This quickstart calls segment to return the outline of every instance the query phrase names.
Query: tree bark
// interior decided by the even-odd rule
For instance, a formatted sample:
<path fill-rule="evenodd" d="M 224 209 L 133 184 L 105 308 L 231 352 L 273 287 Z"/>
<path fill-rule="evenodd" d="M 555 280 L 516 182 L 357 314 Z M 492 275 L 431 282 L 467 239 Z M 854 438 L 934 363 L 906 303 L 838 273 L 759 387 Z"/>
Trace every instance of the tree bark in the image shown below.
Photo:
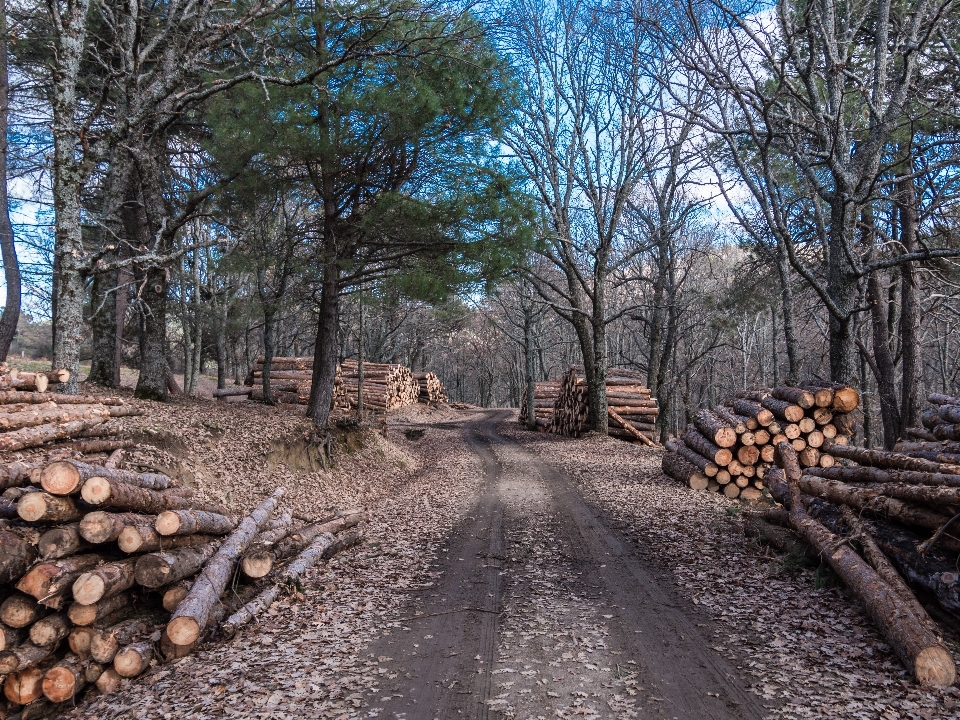
<path fill-rule="evenodd" d="M 81 491 L 81 498 L 90 504 L 106 508 L 119 508 L 129 511 L 153 515 L 157 515 L 166 510 L 184 510 L 197 509 L 226 515 L 226 509 L 216 504 L 198 502 L 192 498 L 171 491 L 155 491 L 106 477 L 92 477 L 84 482 Z"/>
<path fill-rule="evenodd" d="M 76 492 L 84 482 L 94 477 L 101 477 L 152 490 L 166 490 L 172 485 L 169 476 L 157 473 L 141 473 L 110 468 L 68 460 L 51 463 L 44 468 L 40 477 L 41 486 L 51 494 L 66 495 Z"/>
<path fill-rule="evenodd" d="M 201 533 L 213 535 L 222 535 L 231 532 L 235 526 L 232 520 L 224 515 L 196 510 L 172 510 L 161 513 L 156 519 L 155 528 L 161 536 L 189 535 Z"/>
<path fill-rule="evenodd" d="M 72 603 L 67 610 L 68 616 L 74 625 L 83 627 L 101 623 L 107 618 L 119 614 L 132 604 L 133 598 L 129 592 L 120 592 L 96 603 L 87 605 L 76 602 Z"/>
<path fill-rule="evenodd" d="M 130 559 L 104 564 L 83 574 L 74 582 L 72 590 L 75 601 L 83 605 L 92 605 L 102 600 L 119 594 L 132 587 L 135 581 L 134 572 L 134 561 Z"/>
<path fill-rule="evenodd" d="M 315 344 L 310 396 L 308 404 L 307 413 L 313 420 L 314 425 L 318 432 L 326 434 L 333 397 L 333 391 L 339 347 L 338 329 L 339 325 L 339 307 L 340 303 L 339 268 L 335 258 L 330 258 L 324 268 L 324 277 L 321 290 L 319 314 Z"/>
<path fill-rule="evenodd" d="M 142 555 L 136 562 L 135 578 L 138 584 L 150 588 L 158 588 L 178 581 L 193 575 L 203 568 L 204 564 L 213 556 L 219 546 L 215 541 L 204 545 L 175 549 Z"/>
<path fill-rule="evenodd" d="M 10 583 L 23 575 L 32 563 L 36 560 L 38 553 L 36 548 L 26 537 L 7 529 L 0 529 L 0 585 Z"/>
<path fill-rule="evenodd" d="M 7 191 L 7 167 L 8 147 L 7 136 L 9 105 L 9 86 L 7 64 L 8 42 L 8 33 L 6 17 L 6 0 L 0 0 L 0 257 L 3 263 L 6 288 L 5 304 L 0 320 L 0 362 L 5 361 L 16 332 L 21 310 L 21 279 L 20 270 L 9 213 L 9 207 Z"/>
<path fill-rule="evenodd" d="M 89 546 L 80 533 L 80 524 L 76 522 L 52 528 L 39 537 L 38 547 L 41 560 L 55 560 L 70 556 Z"/>

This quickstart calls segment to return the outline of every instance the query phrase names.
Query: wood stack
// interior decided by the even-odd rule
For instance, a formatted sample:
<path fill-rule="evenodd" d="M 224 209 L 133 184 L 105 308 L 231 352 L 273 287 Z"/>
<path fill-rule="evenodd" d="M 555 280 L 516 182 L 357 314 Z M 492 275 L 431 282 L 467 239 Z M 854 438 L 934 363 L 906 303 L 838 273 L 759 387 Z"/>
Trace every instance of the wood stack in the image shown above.
<path fill-rule="evenodd" d="M 928 400 L 937 407 L 922 412 L 921 419 L 922 428 L 909 428 L 906 433 L 914 439 L 927 442 L 960 442 L 960 398 L 944 394 L 934 393 L 929 395 Z"/>
<path fill-rule="evenodd" d="M 636 441 L 653 446 L 653 437 L 658 411 L 657 400 L 651 397 L 651 391 L 643 385 L 643 376 L 639 372 L 621 368 L 609 368 L 607 372 L 606 388 L 608 405 L 609 435 L 627 441 Z M 579 436 L 586 428 L 589 415 L 588 388 L 582 366 L 572 366 L 559 381 L 550 381 L 536 384 L 535 397 L 538 429 L 566 436 Z M 525 425 L 527 413 L 525 392 L 521 400 L 519 422 Z"/>
<path fill-rule="evenodd" d="M 681 437 L 673 439 L 668 443 L 662 466 L 665 473 L 695 489 L 722 492 L 728 497 L 755 501 L 761 497 L 765 475 L 773 465 L 776 444 L 788 441 L 796 452 L 802 467 L 832 468 L 836 462 L 834 448 L 848 445 L 854 426 L 854 413 L 859 404 L 859 394 L 854 388 L 815 381 L 796 387 L 782 386 L 767 390 L 744 391 L 713 410 L 701 409 L 692 416 L 692 422 Z"/>
<path fill-rule="evenodd" d="M 73 701 L 85 688 L 95 686 L 104 693 L 115 691 L 120 679 L 139 676 L 152 662 L 181 658 L 216 631 L 225 616 L 256 596 L 281 591 L 275 581 L 289 581 L 290 570 L 280 566 L 291 559 L 300 570 L 360 541 L 356 531 L 337 538 L 332 535 L 356 525 L 364 515 L 357 511 L 297 528 L 289 511 L 272 520 L 284 492 L 280 488 L 238 523 L 220 505 L 198 502 L 188 488 L 179 487 L 166 475 L 72 460 L 45 462 L 26 474 L 17 462 L 3 468 L 5 520 L 0 520 L 0 629 L 0 676 L 5 676 L 4 691 L 9 702 L 39 712 L 39 704 Z M 250 582 L 225 592 L 238 567 Z"/>
<path fill-rule="evenodd" d="M 417 382 L 419 390 L 418 398 L 418 402 L 435 406 L 441 404 L 447 404 L 449 400 L 444 387 L 438 376 L 432 372 L 426 372 L 422 373 L 413 373 L 413 378 Z"/>
<path fill-rule="evenodd" d="M 418 403 L 421 388 L 409 368 L 396 364 L 373 363 L 365 362 L 363 387 L 364 397 L 364 406 L 366 410 L 385 412 Z M 342 362 L 344 390 L 349 400 L 351 409 L 356 409 L 358 402 L 358 388 L 359 384 L 358 365 L 356 361 L 349 360 Z"/>
<path fill-rule="evenodd" d="M 70 372 L 65 369 L 35 372 L 27 372 L 9 368 L 5 362 L 0 367 L 0 390 L 17 390 L 44 393 L 52 385 L 67 382 L 70 378 Z"/>
<path fill-rule="evenodd" d="M 308 403 L 312 381 L 312 357 L 273 357 L 270 374 L 271 392 L 275 400 L 291 404 L 304 405 Z M 255 361 L 245 382 L 250 388 L 250 399 L 263 401 L 263 369 L 264 357 L 260 356 Z"/>
<path fill-rule="evenodd" d="M 832 467 L 802 467 L 797 453 L 787 440 L 777 446 L 777 465 L 767 476 L 771 496 L 788 510 L 767 510 L 749 517 L 750 528 L 778 525 L 796 532 L 828 563 L 865 607 L 885 636 L 889 645 L 916 679 L 925 685 L 950 686 L 957 676 L 954 663 L 926 609 L 942 613 L 932 604 L 922 605 L 915 594 L 918 589 L 954 616 L 960 612 L 960 575 L 957 571 L 957 558 L 960 553 L 960 529 L 953 525 L 960 502 L 960 466 L 952 462 L 960 458 L 941 455 L 931 448 L 914 449 L 915 443 L 905 443 L 899 451 L 871 450 L 843 445 L 830 447 L 839 464 Z"/>

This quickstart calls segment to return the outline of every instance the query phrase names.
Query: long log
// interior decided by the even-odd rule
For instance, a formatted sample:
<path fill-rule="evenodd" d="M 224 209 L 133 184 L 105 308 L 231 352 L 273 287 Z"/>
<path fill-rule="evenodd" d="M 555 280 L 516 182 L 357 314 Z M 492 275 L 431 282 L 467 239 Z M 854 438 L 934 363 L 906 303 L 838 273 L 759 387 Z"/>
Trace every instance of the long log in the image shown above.
<path fill-rule="evenodd" d="M 83 404 L 87 405 L 96 404 L 111 406 L 125 405 L 127 401 L 118 397 L 106 397 L 71 395 L 52 393 L 39 393 L 16 391 L 0 391 L 0 405 L 21 404 L 36 404 L 50 402 L 54 402 L 61 405 L 66 404 Z"/>
<path fill-rule="evenodd" d="M 161 536 L 188 535 L 200 533 L 214 535 L 221 535 L 229 533 L 235 525 L 229 516 L 197 510 L 172 510 L 161 513 L 156 519 L 155 528 Z"/>
<path fill-rule="evenodd" d="M 798 423 L 804 416 L 804 410 L 800 406 L 771 397 L 766 397 L 761 401 L 761 405 L 772 412 L 776 417 L 789 423 Z"/>
<path fill-rule="evenodd" d="M 734 427 L 729 426 L 725 421 L 709 410 L 701 409 L 694 413 L 691 419 L 693 423 L 703 436 L 722 448 L 733 448 L 737 443 L 737 434 Z"/>
<path fill-rule="evenodd" d="M 0 434 L 0 452 L 14 452 L 28 448 L 40 446 L 47 442 L 71 438 L 86 430 L 101 424 L 107 420 L 109 416 L 99 416 L 86 419 L 57 424 L 46 425 Z"/>
<path fill-rule="evenodd" d="M 165 537 L 160 535 L 152 524 L 131 525 L 124 528 L 117 540 L 120 550 L 128 554 L 154 552 L 163 549 L 169 549 L 202 545 L 216 539 L 216 536 L 204 535 L 190 535 Z"/>
<path fill-rule="evenodd" d="M 837 466 L 830 468 L 809 469 L 808 474 L 828 479 L 849 482 L 880 484 L 902 483 L 912 485 L 930 486 L 930 491 L 937 487 L 944 488 L 960 488 L 960 476 L 949 474 L 903 470 L 889 469 L 867 466 L 854 466 L 848 467 Z M 960 490 L 949 492 L 950 496 L 956 494 L 960 495 Z M 920 493 L 924 493 L 928 490 L 918 489 Z"/>
<path fill-rule="evenodd" d="M 110 414 L 107 408 L 102 406 L 87 406 L 78 405 L 61 408 L 56 406 L 49 408 L 27 412 L 4 414 L 0 411 L 0 430 L 7 432 L 51 424 L 56 424 L 99 417 L 108 418 Z"/>
<path fill-rule="evenodd" d="M 690 426 L 686 430 L 682 438 L 686 445 L 708 459 L 720 466 L 727 466 L 733 458 L 733 454 L 729 448 L 720 448 L 697 431 L 694 427 Z"/>
<path fill-rule="evenodd" d="M 101 600 L 94 604 L 82 604 L 75 602 L 69 606 L 67 613 L 72 623 L 77 626 L 88 626 L 99 623 L 112 616 L 118 615 L 132 604 L 133 598 L 130 592 L 122 592 Z"/>
<path fill-rule="evenodd" d="M 144 587 L 157 588 L 173 583 L 197 573 L 214 554 L 218 548 L 217 543 L 210 543 L 194 547 L 188 547 L 146 554 L 137 559 L 135 570 L 136 582 Z"/>
<path fill-rule="evenodd" d="M 670 439 L 666 444 L 666 450 L 680 454 L 686 460 L 696 466 L 699 471 L 710 477 L 716 476 L 719 471 L 719 466 L 690 448 L 679 438 Z"/>
<path fill-rule="evenodd" d="M 960 405 L 960 397 L 952 396 L 939 393 L 932 393 L 927 396 L 930 403 L 937 405 Z"/>
<path fill-rule="evenodd" d="M 164 490 L 171 486 L 171 479 L 165 475 L 154 473 L 141 473 L 98 466 L 71 460 L 64 460 L 48 464 L 41 473 L 40 484 L 49 493 L 59 495 L 67 495 L 78 491 L 83 483 L 91 478 L 101 477 L 152 490 Z"/>
<path fill-rule="evenodd" d="M 187 596 L 177 609 L 167 626 L 167 635 L 176 645 L 189 645 L 198 639 L 206 627 L 212 606 L 216 603 L 227 584 L 239 557 L 255 538 L 263 525 L 268 522 L 279 500 L 284 494 L 284 488 L 279 488 L 241 521 L 237 528 L 227 539 L 198 576 Z"/>
<path fill-rule="evenodd" d="M 815 396 L 813 392 L 802 388 L 781 386 L 773 388 L 770 393 L 772 397 L 778 400 L 793 404 L 805 410 L 811 409 L 815 407 Z"/>
<path fill-rule="evenodd" d="M 733 401 L 732 408 L 739 415 L 755 419 L 760 425 L 765 427 L 771 424 L 774 420 L 774 415 L 770 410 L 763 407 L 757 403 L 749 400 L 738 398 Z"/>
<path fill-rule="evenodd" d="M 898 597 L 896 592 L 879 576 L 875 570 L 838 537 L 807 513 L 802 502 L 801 472 L 793 449 L 785 442 L 776 447 L 789 487 L 791 524 L 822 555 L 866 609 L 904 664 L 922 684 L 945 687 L 953 684 L 956 678 L 956 668 L 949 652 L 929 629 L 931 623 L 928 618 L 920 619 Z"/>
<path fill-rule="evenodd" d="M 32 465 L 19 461 L 14 461 L 0 466 L 0 490 L 4 490 L 10 487 L 16 487 L 26 485 L 30 483 L 30 473 Z"/>
<path fill-rule="evenodd" d="M 661 468 L 666 475 L 685 485 L 689 485 L 691 478 L 695 476 L 699 471 L 694 465 L 678 454 L 672 453 L 667 453 L 663 455 L 661 462 Z"/>
<path fill-rule="evenodd" d="M 737 435 L 741 435 L 748 431 L 747 423 L 748 418 L 737 415 L 728 408 L 723 406 L 718 406 L 713 409 L 713 413 L 721 420 L 734 429 Z"/>
<path fill-rule="evenodd" d="M 28 642 L 0 653 L 0 675 L 11 673 L 33 667 L 51 655 L 54 650 L 54 646 L 37 646 Z"/>
<path fill-rule="evenodd" d="M 83 515 L 70 497 L 57 496 L 42 492 L 31 492 L 21 497 L 17 503 L 17 513 L 24 521 L 40 523 L 68 523 L 79 519 Z"/>
<path fill-rule="evenodd" d="M 72 586 L 74 600 L 78 603 L 85 605 L 92 605 L 103 599 L 114 596 L 132 587 L 135 581 L 134 574 L 134 563 L 133 559 L 129 559 L 103 564 L 79 576 Z"/>
<path fill-rule="evenodd" d="M 7 584 L 22 576 L 37 558 L 38 554 L 37 548 L 25 534 L 17 533 L 7 529 L 0 529 L 0 584 Z"/>
<path fill-rule="evenodd" d="M 90 504 L 105 507 L 121 508 L 141 513 L 158 515 L 166 510 L 198 509 L 227 515 L 226 509 L 217 504 L 200 503 L 191 498 L 172 492 L 155 491 L 105 477 L 92 477 L 84 482 L 81 489 L 81 497 Z"/>
<path fill-rule="evenodd" d="M 38 647 L 47 647 L 55 645 L 68 636 L 70 629 L 70 623 L 65 613 L 54 613 L 39 620 L 30 627 L 29 636 L 31 642 Z"/>
<path fill-rule="evenodd" d="M 16 586 L 18 590 L 37 599 L 38 602 L 54 607 L 58 606 L 63 602 L 56 597 L 67 591 L 73 583 L 82 573 L 95 566 L 101 561 L 101 556 L 94 554 L 87 554 L 73 556 L 50 562 L 39 563 L 20 579 Z"/>
<path fill-rule="evenodd" d="M 115 451 L 133 447 L 137 444 L 131 439 L 118 439 L 100 439 L 76 440 L 63 446 L 61 446 L 82 454 L 92 454 L 106 452 L 115 452 Z"/>
<path fill-rule="evenodd" d="M 293 535 L 278 539 L 274 546 L 263 542 L 263 534 L 241 559 L 241 570 L 247 576 L 254 579 L 266 576 L 272 569 L 276 563 L 298 554 L 317 537 L 325 533 L 336 534 L 359 524 L 367 516 L 361 511 L 347 512 L 327 521 L 317 523 L 300 529 Z"/>
<path fill-rule="evenodd" d="M 154 516 L 131 513 L 111 513 L 103 511 L 95 511 L 86 514 L 80 522 L 78 528 L 80 536 L 89 543 L 100 544 L 117 540 L 124 529 L 129 526 L 147 524 L 155 521 Z"/>
<path fill-rule="evenodd" d="M 338 541 L 330 533 L 324 533 L 313 540 L 284 571 L 277 583 L 266 589 L 228 618 L 219 631 L 227 638 L 233 637 L 238 629 L 249 622 L 273 603 L 278 596 L 283 586 L 296 584 L 301 576 L 323 558 L 328 557 L 359 542 L 360 534 L 352 533 Z"/>
<path fill-rule="evenodd" d="M 218 398 L 236 396 L 249 396 L 251 393 L 251 387 L 238 386 L 236 387 L 230 387 L 213 390 L 212 395 L 213 397 Z"/>
<path fill-rule="evenodd" d="M 933 430 L 934 437 L 939 440 L 960 441 L 960 424 L 938 424 Z"/>

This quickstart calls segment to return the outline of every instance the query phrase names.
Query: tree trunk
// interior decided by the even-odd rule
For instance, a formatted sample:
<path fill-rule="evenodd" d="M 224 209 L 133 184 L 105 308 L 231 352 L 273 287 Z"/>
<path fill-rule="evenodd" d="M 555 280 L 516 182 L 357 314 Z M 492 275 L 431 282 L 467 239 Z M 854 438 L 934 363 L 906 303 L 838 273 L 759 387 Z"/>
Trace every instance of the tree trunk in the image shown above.
<path fill-rule="evenodd" d="M 7 44 L 8 34 L 6 16 L 6 0 L 0 0 L 0 257 L 3 263 L 6 288 L 6 296 L 4 308 L 0 320 L 0 362 L 5 361 L 17 329 L 21 308 L 21 279 L 20 270 L 9 213 L 7 190 L 7 166 L 8 146 L 7 137 L 9 102 L 9 88 L 7 64 Z"/>
<path fill-rule="evenodd" d="M 168 281 L 167 274 L 163 268 L 151 268 L 146 271 L 145 284 L 140 298 L 144 307 L 141 311 L 141 346 L 140 373 L 134 394 L 135 398 L 154 400 L 165 402 L 168 398 L 168 376 L 170 372 L 166 352 L 166 322 Z"/>
<path fill-rule="evenodd" d="M 853 351 L 855 347 L 853 313 L 856 297 L 857 280 L 849 263 L 846 250 L 855 246 L 855 229 L 857 213 L 846 192 L 837 191 L 831 205 L 831 220 L 827 275 L 827 291 L 839 313 L 830 313 L 829 330 L 829 352 L 831 381 L 851 385 L 856 379 Z"/>
<path fill-rule="evenodd" d="M 900 424 L 898 435 L 902 437 L 906 428 L 916 424 L 920 408 L 919 392 L 921 369 L 920 317 L 916 271 L 914 263 L 906 263 L 901 268 L 901 304 L 900 327 L 902 363 L 902 381 L 900 411 Z M 900 236 L 903 253 L 911 253 L 919 251 L 918 233 L 917 200 L 913 179 L 910 175 L 910 167 L 907 174 L 898 181 L 898 213 L 900 217 Z"/>
<path fill-rule="evenodd" d="M 534 411 L 535 397 L 535 354 L 533 334 L 533 311 L 528 302 L 523 305 L 524 325 L 524 368 L 527 415 L 527 427 L 531 430 L 536 430 L 536 415 Z"/>
<path fill-rule="evenodd" d="M 313 420 L 315 428 L 322 433 L 326 433 L 333 399 L 333 391 L 339 347 L 338 331 L 340 294 L 339 279 L 339 268 L 335 259 L 329 259 L 324 269 L 324 278 L 321 291 L 319 314 L 312 371 L 312 383 L 307 413 Z"/>
<path fill-rule="evenodd" d="M 776 262 L 781 288 L 781 297 L 783 328 L 788 364 L 788 373 L 785 382 L 792 384 L 798 381 L 800 373 L 800 357 L 795 328 L 793 290 L 790 275 L 789 259 L 785 246 L 779 240 L 776 255 Z"/>

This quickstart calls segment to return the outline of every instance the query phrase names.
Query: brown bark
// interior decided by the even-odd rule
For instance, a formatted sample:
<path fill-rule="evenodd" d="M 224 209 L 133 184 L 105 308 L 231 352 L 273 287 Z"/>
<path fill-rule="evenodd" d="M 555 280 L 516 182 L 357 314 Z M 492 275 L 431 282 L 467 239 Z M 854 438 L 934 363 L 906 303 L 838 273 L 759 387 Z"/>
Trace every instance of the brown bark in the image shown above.
<path fill-rule="evenodd" d="M 40 446 L 47 442 L 74 437 L 81 432 L 101 424 L 108 418 L 102 417 L 93 417 L 87 419 L 23 429 L 0 435 L 0 452 L 15 452 L 27 448 Z"/>
<path fill-rule="evenodd" d="M 867 449 L 854 446 L 831 445 L 827 448 L 830 453 L 840 457 L 852 460 L 861 465 L 867 465 L 882 468 L 898 469 L 932 473 L 943 473 L 960 475 L 960 467 L 952 468 L 943 468 L 941 462 L 918 458 L 894 452 Z"/>
<path fill-rule="evenodd" d="M 119 613 L 132 604 L 133 598 L 129 592 L 121 592 L 96 603 L 86 605 L 75 602 L 70 605 L 67 612 L 72 623 L 77 626 L 88 626 L 103 621 L 107 618 Z"/>
<path fill-rule="evenodd" d="M 703 456 L 706 457 L 719 466 L 727 466 L 731 461 L 733 457 L 733 453 L 728 449 L 719 447 L 699 433 L 696 429 L 691 426 L 687 428 L 682 438 L 686 445 Z"/>
<path fill-rule="evenodd" d="M 158 514 L 166 510 L 197 509 L 226 514 L 225 508 L 217 504 L 201 503 L 174 492 L 165 492 L 152 490 L 104 477 L 93 477 L 84 482 L 81 491 L 81 496 L 86 502 L 103 507 L 114 507 L 147 514 Z"/>
<path fill-rule="evenodd" d="M 95 511 L 86 514 L 79 523 L 79 533 L 82 538 L 91 543 L 98 544 L 110 542 L 117 540 L 124 529 L 129 526 L 134 525 L 149 524 L 155 520 L 153 516 L 130 513 L 111 513 L 103 511 Z"/>
<path fill-rule="evenodd" d="M 174 510 L 162 512 L 156 519 L 155 528 L 161 536 L 188 535 L 201 533 L 213 535 L 221 535 L 229 533 L 235 526 L 231 518 L 224 515 L 196 510 Z"/>
<path fill-rule="evenodd" d="M 75 580 L 84 572 L 98 564 L 101 560 L 101 556 L 94 554 L 73 556 L 52 562 L 44 562 L 33 567 L 16 585 L 17 589 L 35 598 L 43 604 L 51 605 L 50 601 L 56 599 L 57 606 L 63 601 L 55 597 L 67 591 Z"/>
<path fill-rule="evenodd" d="M 0 529 L 0 584 L 7 584 L 23 575 L 31 564 L 36 560 L 38 553 L 36 548 L 27 534 L 18 533 L 7 529 Z"/>
<path fill-rule="evenodd" d="M 31 642 L 38 647 L 47 647 L 56 645 L 69 634 L 70 624 L 65 613 L 54 613 L 39 620 L 30 627 L 29 636 Z"/>
<path fill-rule="evenodd" d="M 147 588 L 156 588 L 173 583 L 197 573 L 214 554 L 218 548 L 217 542 L 194 547 L 188 547 L 143 555 L 136 562 L 135 574 L 137 583 Z"/>
<path fill-rule="evenodd" d="M 104 564 L 79 576 L 72 586 L 73 596 L 76 602 L 85 605 L 92 605 L 103 599 L 114 596 L 132 587 L 134 583 L 134 561 L 130 559 Z"/>
<path fill-rule="evenodd" d="M 191 535 L 164 537 L 159 534 L 152 525 L 132 525 L 125 527 L 118 537 L 118 545 L 120 549 L 128 554 L 138 552 L 142 553 L 153 552 L 163 549 L 169 549 L 202 545 L 216 539 L 216 536 L 202 535 Z"/>
<path fill-rule="evenodd" d="M 133 678 L 139 675 L 146 670 L 153 657 L 153 644 L 149 642 L 139 642 L 128 645 L 118 652 L 114 659 L 114 668 L 121 677 Z"/>
<path fill-rule="evenodd" d="M 815 396 L 813 392 L 802 388 L 781 386 L 773 388 L 770 394 L 775 399 L 796 405 L 805 410 L 811 409 L 815 407 Z"/>
<path fill-rule="evenodd" d="M 885 469 L 868 466 L 851 466 L 847 467 L 838 466 L 827 469 L 810 470 L 809 474 L 829 479 L 847 482 L 868 483 L 902 483 L 910 485 L 932 486 L 926 489 L 917 488 L 918 493 L 922 493 L 930 491 L 935 492 L 935 487 L 950 488 L 958 488 L 951 493 L 960 493 L 960 476 L 951 474 L 934 473 L 910 470 Z"/>
<path fill-rule="evenodd" d="M 4 651 L 9 649 L 22 643 L 28 635 L 28 631 L 24 628 L 14 628 L 0 623 L 0 651 Z"/>
<path fill-rule="evenodd" d="M 68 523 L 79 519 L 82 514 L 71 498 L 53 495 L 43 492 L 32 492 L 21 497 L 17 504 L 17 513 L 24 521 L 42 523 Z"/>
<path fill-rule="evenodd" d="M 140 473 L 109 468 L 104 466 L 91 465 L 74 460 L 64 460 L 49 464 L 42 470 L 40 478 L 41 486 L 51 494 L 62 495 L 72 494 L 78 490 L 84 482 L 94 477 L 101 477 L 153 490 L 164 490 L 171 486 L 170 478 L 165 475 L 153 473 Z"/>
<path fill-rule="evenodd" d="M 668 441 L 666 445 L 667 450 L 678 454 L 691 463 L 700 471 L 709 477 L 713 477 L 717 475 L 719 468 L 716 464 L 686 446 L 682 439 L 677 438 Z"/>
<path fill-rule="evenodd" d="M 11 673 L 33 667 L 51 655 L 55 647 L 50 646 L 41 647 L 28 642 L 0 654 L 0 675 Z"/>
<path fill-rule="evenodd" d="M 661 462 L 661 468 L 666 475 L 683 484 L 688 485 L 691 478 L 699 472 L 696 467 L 678 454 L 670 453 L 665 453 Z"/>
<path fill-rule="evenodd" d="M 254 540 L 261 528 L 269 519 L 284 492 L 283 488 L 277 488 L 271 497 L 265 500 L 249 515 L 241 521 L 237 528 L 228 538 L 198 576 L 188 595 L 180 605 L 167 626 L 167 634 L 176 645 L 188 645 L 196 641 L 206 628 L 212 607 L 216 603 L 227 584 L 239 557 Z"/>
<path fill-rule="evenodd" d="M 734 428 L 728 425 L 725 421 L 709 410 L 701 409 L 694 413 L 692 417 L 692 422 L 704 437 L 708 439 L 721 448 L 733 448 L 737 442 L 737 434 Z"/>
<path fill-rule="evenodd" d="M 0 412 L 0 427 L 5 433 L 13 431 L 53 424 L 60 424 L 69 422 L 94 418 L 106 418 L 110 416 L 107 408 L 102 406 L 73 405 L 75 406 L 57 407 L 7 414 Z"/>
<path fill-rule="evenodd" d="M 749 400 L 738 398 L 733 401 L 733 409 L 737 414 L 755 419 L 760 425 L 765 427 L 774 421 L 774 416 L 772 412 L 756 403 Z"/>
<path fill-rule="evenodd" d="M 804 410 L 800 406 L 771 397 L 767 397 L 762 400 L 761 405 L 772 412 L 774 416 L 788 423 L 798 423 L 804 416 Z"/>
<path fill-rule="evenodd" d="M 76 656 L 68 656 L 45 672 L 42 684 L 42 690 L 45 697 L 52 702 L 57 703 L 64 702 L 73 698 L 88 683 L 87 674 L 87 665 Z"/>

